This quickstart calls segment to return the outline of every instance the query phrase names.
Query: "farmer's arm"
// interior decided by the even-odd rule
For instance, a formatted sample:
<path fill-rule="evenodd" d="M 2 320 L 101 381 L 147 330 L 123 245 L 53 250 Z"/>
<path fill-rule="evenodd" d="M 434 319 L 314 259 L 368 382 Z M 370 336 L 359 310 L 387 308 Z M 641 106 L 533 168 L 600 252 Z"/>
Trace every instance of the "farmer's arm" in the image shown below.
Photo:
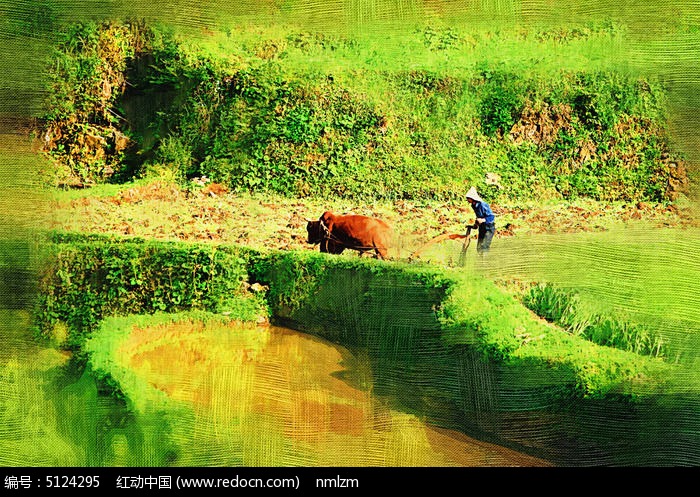
<path fill-rule="evenodd" d="M 474 210 L 477 217 L 477 221 L 479 224 L 486 223 L 490 223 L 494 222 L 494 215 L 489 205 L 484 202 L 480 202 L 474 205 Z"/>
<path fill-rule="evenodd" d="M 475 227 L 482 223 L 483 223 L 487 220 L 485 220 L 486 214 L 485 209 L 483 203 L 479 202 L 475 204 L 474 203 L 473 208 L 474 212 L 477 217 L 474 224 Z"/>

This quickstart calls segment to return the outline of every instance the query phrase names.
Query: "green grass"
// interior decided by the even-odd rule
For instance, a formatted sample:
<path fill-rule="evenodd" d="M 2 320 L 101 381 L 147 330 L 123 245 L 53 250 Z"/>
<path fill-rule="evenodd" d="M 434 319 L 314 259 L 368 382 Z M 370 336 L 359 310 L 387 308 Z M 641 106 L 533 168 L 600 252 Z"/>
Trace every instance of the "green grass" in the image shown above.
<path fill-rule="evenodd" d="M 245 104 L 235 96 L 207 109 L 207 118 L 228 129 L 223 140 L 206 135 L 215 133 L 196 111 L 211 98 L 183 110 L 174 121 L 183 151 L 159 157 L 164 161 L 181 162 L 181 154 L 191 153 L 190 167 L 205 170 L 209 176 L 247 188 L 300 195 L 381 198 L 446 198 L 457 184 L 470 183 L 485 189 L 488 197 L 518 198 L 587 197 L 609 199 L 660 194 L 639 190 L 656 175 L 652 150 L 663 146 L 664 138 L 642 137 L 646 131 L 656 135 L 653 127 L 613 140 L 625 143 L 610 158 L 594 158 L 594 165 L 566 164 L 577 161 L 578 146 L 587 140 L 608 143 L 607 129 L 625 115 L 664 124 L 664 101 L 653 83 L 648 96 L 623 77 L 597 74 L 614 68 L 598 66 L 581 54 L 580 42 L 608 57 L 592 57 L 599 61 L 614 61 L 620 34 L 605 29 L 570 45 L 565 41 L 542 41 L 516 30 L 478 33 L 449 29 L 427 30 L 398 31 L 379 43 L 374 37 L 338 38 L 288 31 L 285 36 L 255 30 L 256 43 L 250 40 L 251 32 L 228 32 L 202 44 L 188 43 L 180 50 L 201 57 L 194 67 L 247 73 L 243 88 L 254 88 L 256 97 L 244 92 Z M 515 147 L 495 135 L 508 134 L 526 105 L 569 104 L 579 113 L 576 92 L 591 100 L 592 122 L 574 122 L 570 139 L 577 144 L 575 154 L 561 135 L 551 147 Z M 637 148 L 639 138 L 645 143 L 634 174 L 616 168 L 618 155 Z M 370 123 L 353 131 L 360 141 L 346 140 L 337 120 L 347 118 Z M 351 106 L 321 103 L 333 99 L 338 87 L 347 93 Z M 503 179 L 498 189 L 484 187 L 485 172 L 497 173 Z M 442 39 L 451 34 L 447 46 L 436 49 L 432 38 Z M 232 53 L 239 58 L 223 68 L 213 61 L 229 60 Z M 269 124 L 262 126 L 248 115 L 252 110 Z M 226 106 L 235 106 L 235 120 L 227 116 Z M 295 118 L 301 112 L 316 129 Z M 356 184 L 357 176 L 368 179 L 361 185 Z M 379 134 L 374 119 L 383 123 Z M 201 92 L 211 91 L 200 84 Z"/>
<path fill-rule="evenodd" d="M 584 308 L 580 303 L 579 294 L 573 291 L 566 291 L 549 284 L 531 285 L 522 297 L 523 303 L 541 317 L 560 326 L 573 335 L 580 336 L 600 345 L 613 347 L 643 355 L 662 357 L 667 354 L 663 340 L 657 336 L 647 328 L 641 325 L 617 319 L 612 315 L 601 315 Z"/>
<path fill-rule="evenodd" d="M 370 260 L 337 258 L 316 254 L 289 253 L 274 253 L 263 259 L 252 270 L 252 276 L 270 286 L 269 300 L 273 315 L 294 323 L 302 329 L 340 343 L 366 347 L 379 358 L 393 358 L 399 349 L 416 350 L 415 354 L 398 354 L 407 362 L 406 367 L 417 367 L 411 360 L 421 361 L 417 349 L 434 346 L 430 342 L 437 332 L 443 345 L 472 347 L 490 361 L 506 368 L 521 368 L 530 375 L 539 367 L 551 368 L 565 396 L 602 397 L 609 395 L 642 396 L 661 392 L 675 374 L 685 370 L 656 358 L 644 357 L 633 352 L 596 344 L 582 337 L 570 334 L 537 318 L 514 298 L 498 288 L 481 274 L 477 265 L 461 269 L 441 269 L 429 264 L 384 263 Z M 435 368 L 446 366 L 437 359 Z"/>
<path fill-rule="evenodd" d="M 487 273 L 491 277 L 511 280 L 548 282 L 564 290 L 577 292 L 582 303 L 594 313 L 631 321 L 651 330 L 668 348 L 667 361 L 695 365 L 699 364 L 700 338 L 700 315 L 698 311 L 696 285 L 700 272 L 695 256 L 700 248 L 700 235 L 696 229 L 661 229 L 650 227 L 646 229 L 619 228 L 602 233 L 584 233 L 573 235 L 542 235 L 497 241 L 494 248 Z"/>
<path fill-rule="evenodd" d="M 0 238 L 18 239 L 31 235 L 46 221 L 50 208 L 47 202 L 48 196 L 46 191 L 42 187 L 42 183 L 38 176 L 41 169 L 49 163 L 31 149 L 31 143 L 29 139 L 18 134 L 0 134 Z"/>
<path fill-rule="evenodd" d="M 59 202 L 69 202 L 73 200 L 85 198 L 90 199 L 103 199 L 115 196 L 126 189 L 124 184 L 102 183 L 84 189 L 80 188 L 71 188 L 69 187 L 57 188 L 51 191 L 52 198 L 56 199 Z M 149 178 L 136 179 L 128 184 L 129 187 L 137 187 L 146 185 L 153 181 L 153 177 Z"/>
<path fill-rule="evenodd" d="M 697 282 L 700 277 L 700 268 L 695 256 L 700 249 L 700 234 L 696 227 L 670 227 L 662 221 L 629 223 L 613 218 L 612 222 L 591 221 L 591 231 L 574 233 L 523 232 L 513 237 L 496 237 L 485 264 L 477 264 L 474 239 L 467 253 L 469 262 L 481 274 L 500 283 L 503 288 L 522 298 L 532 284 L 540 283 L 547 289 L 555 289 L 549 294 L 533 295 L 533 305 L 540 315 L 577 334 L 626 349 L 645 350 L 653 355 L 661 354 L 668 363 L 679 363 L 692 368 L 700 365 L 700 316 L 697 293 Z M 434 246 L 421 255 L 422 260 L 441 265 L 456 265 L 462 244 L 459 240 Z M 566 221 L 557 217 L 565 211 L 553 205 L 551 210 L 539 211 L 538 215 L 552 223 L 553 230 Z M 520 223 L 518 215 L 506 221 Z M 507 219 L 497 222 L 501 230 Z"/>
<path fill-rule="evenodd" d="M 168 2 L 168 8 L 148 3 L 79 6 L 70 3 L 28 6 L 14 0 L 0 22 L 5 37 L 0 52 L 0 70 L 8 83 L 0 92 L 0 112 L 40 115 L 42 63 L 50 45 L 48 31 L 57 24 L 33 22 L 48 13 L 63 21 L 136 14 L 178 25 L 178 31 L 193 39 L 192 49 L 227 58 L 238 48 L 256 48 L 262 38 L 286 40 L 288 32 L 324 32 L 335 46 L 334 51 L 290 49 L 284 53 L 287 74 L 298 77 L 310 72 L 334 75 L 339 84 L 354 85 L 372 105 L 394 107 L 402 111 L 411 106 L 419 110 L 440 136 L 433 142 L 443 147 L 432 166 L 436 184 L 449 184 L 453 177 L 438 166 L 452 160 L 455 175 L 472 183 L 477 175 L 461 169 L 460 158 L 475 152 L 461 142 L 450 142 L 449 127 L 439 124 L 447 117 L 465 121 L 475 118 L 468 96 L 455 114 L 438 99 L 428 99 L 403 92 L 394 100 L 384 98 L 382 70 L 418 70 L 458 77 L 471 74 L 479 61 L 488 60 L 499 68 L 537 75 L 564 68 L 572 70 L 595 69 L 650 75 L 671 82 L 673 145 L 698 161 L 698 81 L 700 76 L 695 49 L 700 39 L 699 21 L 692 1 L 669 7 L 639 0 L 619 6 L 608 2 L 559 2 L 543 7 L 542 2 L 485 2 L 450 5 L 450 11 L 435 17 L 423 2 L 325 2 L 322 16 L 293 1 L 262 5 L 246 11 L 247 6 L 234 3 L 212 7 L 182 1 Z M 696 231 L 651 230 L 643 232 L 615 232 L 495 241 L 493 254 L 495 262 L 487 276 L 496 278 L 546 281 L 575 292 L 598 313 L 621 315 L 656 331 L 671 348 L 665 360 L 697 367 L 700 338 L 696 285 L 700 271 L 693 256 L 699 252 Z M 4 464 L 83 465 L 89 462 L 77 444 L 67 443 L 66 429 L 78 440 L 84 433 L 95 433 L 96 424 L 79 428 L 80 419 L 91 416 L 84 399 L 93 400 L 90 384 L 73 388 L 73 405 L 66 401 L 63 412 L 46 409 L 41 384 L 47 378 L 21 359 L 3 363 L 3 384 L 1 425 L 10 428 L 0 437 Z M 1 235 L 12 238 L 25 237 L 44 222 L 33 174 L 37 167 L 32 157 L 7 150 L 3 140 L 2 167 Z M 552 33 L 552 25 L 573 29 L 601 19 L 614 18 L 622 32 L 611 36 L 538 41 L 537 33 Z M 85 196 L 110 197 L 120 188 L 106 184 L 91 191 L 62 191 L 62 198 L 70 200 Z M 473 37 L 458 46 L 435 48 L 451 40 L 447 25 Z M 503 160 L 503 149 L 478 157 L 487 168 Z M 281 19 L 296 26 L 270 29 L 259 27 Z M 40 368 L 60 362 L 54 353 L 42 357 Z M 687 374 L 689 390 L 698 379 L 691 366 Z M 245 15 L 254 28 L 240 29 L 239 24 Z M 66 415 L 75 415 L 73 428 L 65 428 Z M 3 328 L 2 339 L 15 336 Z M 209 36 L 203 29 L 221 27 Z M 532 28 L 527 36 L 520 35 L 523 27 Z M 357 40 L 354 45 L 342 44 L 343 39 Z"/>
<path fill-rule="evenodd" d="M 422 27 L 418 24 L 411 29 L 397 29 L 382 37 L 375 32 L 349 35 L 316 35 L 295 31 L 293 27 L 247 28 L 215 32 L 210 36 L 190 43 L 192 48 L 214 56 L 230 58 L 232 54 L 250 52 L 264 47 L 276 46 L 283 56 L 285 65 L 299 72 L 345 73 L 349 70 L 430 70 L 457 76 L 471 70 L 475 64 L 484 60 L 492 61 L 494 65 L 547 73 L 560 69 L 579 70 L 619 68 L 623 60 L 625 40 L 622 34 L 601 31 L 589 37 L 562 42 L 537 40 L 535 33 L 525 35 L 521 28 L 500 30 L 489 27 Z M 446 38 L 449 33 L 456 38 L 442 49 L 438 48 L 440 38 Z"/>
<path fill-rule="evenodd" d="M 22 466 L 58 466 L 83 465 L 87 463 L 78 444 L 70 440 L 63 428 L 71 422 L 63 418 L 50 399 L 56 379 L 60 376 L 60 369 L 67 359 L 55 350 L 39 347 L 32 339 L 27 312 L 0 310 L 0 333 L 4 346 L 0 354 L 0 465 L 5 467 Z"/>

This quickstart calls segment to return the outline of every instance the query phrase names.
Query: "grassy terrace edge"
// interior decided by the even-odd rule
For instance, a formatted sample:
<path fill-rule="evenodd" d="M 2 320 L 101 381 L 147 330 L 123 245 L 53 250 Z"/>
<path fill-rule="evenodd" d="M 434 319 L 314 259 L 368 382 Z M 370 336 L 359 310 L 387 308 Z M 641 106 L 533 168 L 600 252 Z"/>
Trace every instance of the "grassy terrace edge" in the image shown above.
<path fill-rule="evenodd" d="M 355 360 L 370 362 L 372 393 L 402 411 L 420 415 L 435 425 L 456 430 L 563 464 L 587 464 L 585 454 L 594 449 L 608 464 L 640 464 L 639 454 L 648 454 L 649 464 L 669 464 L 667 451 L 647 448 L 647 439 L 659 447 L 687 444 L 697 430 L 697 380 L 687 368 L 650 357 L 590 343 L 538 318 L 517 300 L 477 274 L 423 265 L 295 251 L 264 252 L 228 245 L 163 242 L 95 235 L 56 234 L 42 276 L 35 320 L 37 333 L 86 359 L 97 377 L 116 391 L 138 415 L 161 412 L 165 417 L 178 416 L 189 409 L 154 390 L 125 368 L 115 354 L 135 324 L 142 328 L 168 321 L 221 319 L 251 325 L 263 319 L 326 339 L 350 350 Z M 524 428 L 534 423 L 543 428 L 536 435 Z M 639 438 L 641 432 L 657 434 Z"/>
<path fill-rule="evenodd" d="M 492 282 L 477 274 L 427 265 L 382 262 L 351 258 L 338 259 L 315 253 L 280 252 L 267 255 L 251 269 L 255 278 L 270 287 L 268 298 L 273 318 L 293 328 L 312 333 L 346 346 L 358 346 L 369 349 L 371 355 L 400 356 L 399 347 L 409 354 L 420 354 L 419 347 L 438 347 L 453 351 L 469 349 L 501 368 L 513 368 L 521 372 L 525 383 L 547 385 L 563 397 L 601 398 L 621 395 L 629 399 L 665 391 L 676 367 L 657 359 L 598 345 L 570 334 L 540 319 L 512 296 L 505 293 Z"/>
<path fill-rule="evenodd" d="M 231 316 L 242 321 L 252 321 L 261 316 L 322 337 L 345 346 L 363 346 L 378 354 L 392 354 L 400 346 L 413 354 L 420 350 L 409 350 L 427 340 L 447 349 L 469 348 L 502 366 L 520 368 L 531 364 L 534 374 L 560 378 L 560 395 L 575 397 L 599 397 L 622 395 L 629 398 L 664 392 L 671 388 L 673 375 L 682 368 L 656 359 L 597 345 L 572 335 L 536 317 L 518 301 L 481 276 L 426 265 L 377 261 L 362 258 L 334 257 L 312 252 L 261 252 L 241 247 L 171 242 L 157 242 L 112 237 L 57 234 L 42 277 L 36 316 L 37 332 L 66 348 L 80 350 L 84 341 L 106 316 L 180 312 L 197 309 Z"/>

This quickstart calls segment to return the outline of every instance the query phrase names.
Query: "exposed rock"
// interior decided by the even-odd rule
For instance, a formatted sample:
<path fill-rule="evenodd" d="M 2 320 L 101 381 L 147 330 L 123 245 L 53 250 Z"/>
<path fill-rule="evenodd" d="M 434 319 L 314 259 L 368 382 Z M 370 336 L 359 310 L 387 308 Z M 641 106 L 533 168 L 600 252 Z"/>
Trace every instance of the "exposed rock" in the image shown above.
<path fill-rule="evenodd" d="M 119 131 L 115 130 L 114 129 L 113 134 L 114 152 L 118 153 L 128 148 L 132 141 L 129 137 Z"/>
<path fill-rule="evenodd" d="M 256 293 L 265 291 L 270 287 L 263 285 L 262 285 L 256 282 L 251 285 L 250 286 L 250 290 Z"/>
<path fill-rule="evenodd" d="M 677 163 L 673 162 L 669 164 L 669 175 L 666 195 L 671 201 L 676 200 L 680 194 L 688 195 L 690 188 L 690 183 L 685 165 L 682 163 Z"/>
<path fill-rule="evenodd" d="M 519 122 L 514 125 L 510 132 L 510 138 L 517 144 L 528 141 L 540 145 L 544 145 L 552 143 L 557 139 L 559 131 L 570 127 L 572 110 L 569 105 L 559 104 L 550 107 L 547 103 L 538 104 L 537 107 L 533 107 L 532 103 L 528 103 L 522 112 Z"/>

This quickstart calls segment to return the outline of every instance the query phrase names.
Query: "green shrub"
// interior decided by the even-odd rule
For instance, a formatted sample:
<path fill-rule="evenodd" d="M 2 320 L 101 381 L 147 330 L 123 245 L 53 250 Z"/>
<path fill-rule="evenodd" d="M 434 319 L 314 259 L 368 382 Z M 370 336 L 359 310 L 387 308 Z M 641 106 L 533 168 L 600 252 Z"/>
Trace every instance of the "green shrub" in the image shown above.
<path fill-rule="evenodd" d="M 276 252 L 264 254 L 239 248 L 199 244 L 135 241 L 120 238 L 63 236 L 58 235 L 40 280 L 39 301 L 35 315 L 37 332 L 46 337 L 65 340 L 61 345 L 79 353 L 85 341 L 106 317 L 199 311 L 229 315 L 227 319 L 252 320 L 268 313 L 277 321 L 345 345 L 366 347 L 377 360 L 399 360 L 412 367 L 425 367 L 416 350 L 442 351 L 440 366 L 452 371 L 453 362 L 467 350 L 503 367 L 526 371 L 535 379 L 542 364 L 549 370 L 545 383 L 552 381 L 568 395 L 603 396 L 612 389 L 620 392 L 642 373 L 648 377 L 651 390 L 664 379 L 658 376 L 667 365 L 661 361 L 640 357 L 649 341 L 640 327 L 633 333 L 628 352 L 600 346 L 583 339 L 584 334 L 597 333 L 601 341 L 619 343 L 621 331 L 629 338 L 632 325 L 596 320 L 578 336 L 551 327 L 534 318 L 517 300 L 498 289 L 493 283 L 474 274 L 467 275 L 436 267 L 306 252 Z M 552 317 L 579 316 L 558 301 L 556 291 L 546 290 L 543 307 L 554 301 Z M 255 289 L 268 291 L 250 292 L 247 280 L 263 285 Z"/>
<path fill-rule="evenodd" d="M 69 348 L 77 348 L 88 334 L 93 331 L 103 317 L 112 315 L 147 314 L 158 312 L 175 312 L 198 309 L 221 313 L 226 312 L 242 320 L 254 320 L 266 311 L 262 293 L 257 295 L 246 292 L 248 252 L 244 249 L 175 243 L 141 241 L 136 242 L 102 238 L 59 237 L 57 243 L 45 264 L 40 282 L 36 319 L 38 334 L 49 337 L 53 335 L 54 327 L 64 322 L 68 327 L 69 335 L 65 345 Z"/>
<path fill-rule="evenodd" d="M 129 61 L 140 48 L 135 33 L 146 28 L 137 23 L 85 22 L 69 27 L 59 40 L 53 54 L 52 65 L 49 70 L 49 87 L 47 109 L 44 119 L 46 127 L 43 131 L 45 151 L 60 166 L 56 172 L 56 181 L 91 183 L 107 180 L 121 169 L 124 156 L 130 140 L 121 123 L 123 119 L 117 108 L 117 100 L 126 87 L 125 74 Z"/>
<path fill-rule="evenodd" d="M 525 102 L 525 92 L 522 87 L 522 78 L 517 74 L 486 68 L 480 70 L 479 80 L 476 86 L 480 94 L 480 98 L 478 106 L 479 115 L 483 132 L 488 135 L 493 136 L 497 134 L 503 135 L 508 134 L 521 115 Z"/>
<path fill-rule="evenodd" d="M 171 136 L 167 136 L 160 141 L 160 145 L 156 153 L 156 160 L 161 163 L 170 165 L 174 171 L 178 171 L 182 177 L 186 177 L 188 174 L 191 175 L 195 172 L 192 166 L 192 152 L 188 146 L 178 137 Z"/>

